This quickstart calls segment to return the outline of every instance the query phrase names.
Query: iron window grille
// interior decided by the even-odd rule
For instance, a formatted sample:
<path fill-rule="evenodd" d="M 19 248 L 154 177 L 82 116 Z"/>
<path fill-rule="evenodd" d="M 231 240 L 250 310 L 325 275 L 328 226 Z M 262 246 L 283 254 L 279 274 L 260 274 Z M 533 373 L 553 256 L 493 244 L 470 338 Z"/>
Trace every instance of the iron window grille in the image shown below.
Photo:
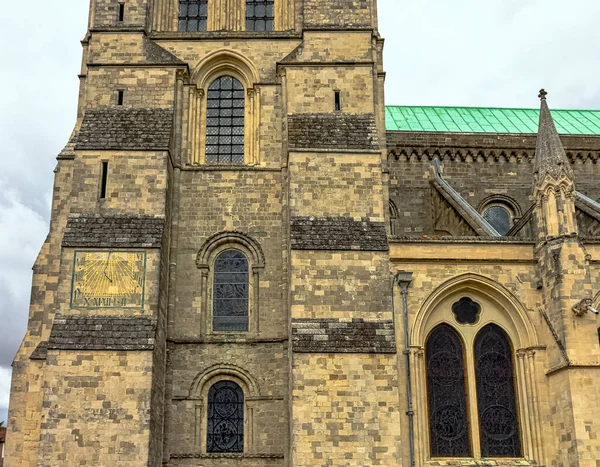
<path fill-rule="evenodd" d="M 208 0 L 179 0 L 179 32 L 203 32 L 207 31 L 208 13 Z"/>
<path fill-rule="evenodd" d="M 246 31 L 270 31 L 274 30 L 274 0 L 246 0 Z"/>
<path fill-rule="evenodd" d="M 207 453 L 242 453 L 244 449 L 244 394 L 240 386 L 233 382 L 229 381 L 222 381 L 216 383 L 210 388 L 208 398 Z"/>
<path fill-rule="evenodd" d="M 237 250 L 227 250 L 218 255 L 214 267 L 213 330 L 225 332 L 247 332 L 249 327 L 248 311 L 249 307 L 249 276 L 248 261 L 245 255 Z"/>
<path fill-rule="evenodd" d="M 499 234 L 504 236 L 510 231 L 512 222 L 512 216 L 510 212 L 506 207 L 498 205 L 494 205 L 487 208 L 486 209 L 483 216 L 488 222 Z"/>
<path fill-rule="evenodd" d="M 245 134 L 244 123 L 245 101 L 244 88 L 240 81 L 231 76 L 224 76 L 215 80 L 208 89 L 207 104 L 206 137 L 206 163 L 244 163 L 244 138 Z"/>

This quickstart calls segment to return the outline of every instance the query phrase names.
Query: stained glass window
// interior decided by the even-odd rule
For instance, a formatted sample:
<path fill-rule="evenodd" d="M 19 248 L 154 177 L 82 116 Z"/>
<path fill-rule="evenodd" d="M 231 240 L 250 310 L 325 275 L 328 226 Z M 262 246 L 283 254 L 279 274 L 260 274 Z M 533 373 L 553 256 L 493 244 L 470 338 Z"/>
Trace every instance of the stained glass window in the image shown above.
<path fill-rule="evenodd" d="M 467 396 L 465 378 L 463 347 L 461 340 L 455 331 L 449 325 L 443 324 L 435 328 L 428 339 L 426 346 L 427 378 L 427 384 L 431 446 L 431 456 L 436 457 L 469 457 L 471 453 L 467 409 Z"/>
<path fill-rule="evenodd" d="M 179 32 L 204 32 L 207 30 L 208 8 L 208 0 L 179 0 Z"/>
<path fill-rule="evenodd" d="M 211 163 L 244 163 L 244 108 L 245 104 L 244 87 L 238 80 L 231 76 L 224 76 L 215 80 L 208 89 L 207 104 L 206 137 L 206 162 Z"/>
<path fill-rule="evenodd" d="M 475 340 L 475 364 L 477 395 L 480 430 L 481 451 L 482 457 L 521 457 L 521 448 L 515 394 L 515 385 L 511 347 L 507 334 L 498 326 L 490 323 L 480 331 Z"/>
<path fill-rule="evenodd" d="M 246 0 L 246 31 L 272 31 L 274 28 L 274 0 Z"/>
<path fill-rule="evenodd" d="M 502 206 L 495 205 L 486 209 L 484 213 L 484 217 L 488 222 L 499 234 L 504 236 L 510 231 L 511 227 L 511 215 L 508 209 Z"/>
<path fill-rule="evenodd" d="M 217 331 L 248 332 L 249 283 L 249 271 L 247 258 L 243 253 L 237 250 L 226 250 L 218 255 L 215 262 L 214 269 L 213 330 Z"/>
<path fill-rule="evenodd" d="M 229 381 L 222 381 L 215 384 L 210 388 L 208 396 L 207 452 L 212 453 L 241 453 L 244 449 L 244 395 L 242 390 L 236 383 Z"/>

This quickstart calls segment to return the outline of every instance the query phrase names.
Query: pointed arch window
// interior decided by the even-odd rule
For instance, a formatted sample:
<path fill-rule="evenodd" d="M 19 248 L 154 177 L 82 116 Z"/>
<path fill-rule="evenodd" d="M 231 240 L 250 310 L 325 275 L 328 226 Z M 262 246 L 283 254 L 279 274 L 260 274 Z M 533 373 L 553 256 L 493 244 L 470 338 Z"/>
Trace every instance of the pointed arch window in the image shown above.
<path fill-rule="evenodd" d="M 398 210 L 395 204 L 392 200 L 389 200 L 389 205 L 390 227 L 390 234 L 391 236 L 395 236 L 397 231 L 396 225 L 398 220 L 399 215 L 398 214 Z"/>
<path fill-rule="evenodd" d="M 272 31 L 274 28 L 274 0 L 246 0 L 246 31 Z"/>
<path fill-rule="evenodd" d="M 219 381 L 210 388 L 208 395 L 207 440 L 207 453 L 242 453 L 244 450 L 244 395 L 243 391 L 239 385 L 232 381 Z"/>
<path fill-rule="evenodd" d="M 481 450 L 482 457 L 520 457 L 521 451 L 516 399 L 515 394 L 515 383 L 511 345 L 507 335 L 500 327 L 494 324 L 490 324 L 481 329 L 476 338 L 474 349 L 475 367 Z"/>
<path fill-rule="evenodd" d="M 459 336 L 450 326 L 443 324 L 435 328 L 428 339 L 426 347 L 427 377 L 427 385 L 431 448 L 431 456 L 436 457 L 469 457 L 471 453 L 468 426 L 467 393 L 466 388 L 463 344 Z"/>
<path fill-rule="evenodd" d="M 247 258 L 241 251 L 232 249 L 221 252 L 216 258 L 214 265 L 213 310 L 213 331 L 247 332 L 249 327 L 249 267 Z"/>
<path fill-rule="evenodd" d="M 203 32 L 207 31 L 208 13 L 208 0 L 179 0 L 179 32 Z"/>
<path fill-rule="evenodd" d="M 206 163 L 223 163 L 227 164 L 234 163 L 240 164 L 244 162 L 245 124 L 245 98 L 244 87 L 240 81 L 232 76 L 223 76 L 218 78 L 209 86 L 207 96 L 206 141 Z"/>

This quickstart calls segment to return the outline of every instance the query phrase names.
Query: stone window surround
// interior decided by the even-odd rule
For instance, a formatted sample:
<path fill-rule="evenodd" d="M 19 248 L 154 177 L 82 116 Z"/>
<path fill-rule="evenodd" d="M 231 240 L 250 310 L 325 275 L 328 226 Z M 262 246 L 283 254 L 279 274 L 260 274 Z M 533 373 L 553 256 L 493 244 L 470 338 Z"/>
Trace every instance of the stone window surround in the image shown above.
<path fill-rule="evenodd" d="M 238 80 L 245 88 L 244 118 L 245 125 L 244 144 L 244 164 L 209 164 L 222 166 L 251 165 L 259 165 L 259 159 L 260 97 L 260 89 L 256 85 L 259 80 L 258 74 L 253 64 L 243 56 L 228 50 L 219 50 L 205 58 L 196 68 L 187 87 L 187 142 L 183 144 L 187 149 L 189 165 L 209 165 L 206 161 L 206 130 L 207 94 L 209 86 L 217 79 L 224 76 L 231 76 Z"/>
<path fill-rule="evenodd" d="M 479 331 L 486 325 L 492 323 L 498 325 L 506 332 L 514 350 L 513 370 L 516 382 L 515 388 L 523 458 L 544 465 L 544 459 L 539 401 L 539 389 L 535 371 L 536 363 L 537 337 L 525 310 L 508 291 L 503 290 L 500 285 L 487 278 L 471 274 L 452 279 L 439 287 L 427 300 L 417 316 L 411 331 L 411 359 L 415 373 L 415 386 L 413 392 L 413 403 L 415 410 L 416 439 L 417 453 L 421 453 L 420 465 L 427 465 L 431 462 L 438 462 L 440 458 L 430 458 L 429 419 L 426 384 L 427 379 L 425 353 L 425 346 L 429 335 L 437 325 L 444 323 L 450 325 L 460 337 L 464 345 L 464 352 L 467 386 L 469 430 L 472 445 L 473 457 L 461 460 L 481 460 L 474 358 L 474 341 Z M 451 312 L 452 304 L 464 297 L 468 297 L 480 304 L 482 308 L 481 317 L 475 325 L 460 325 Z M 458 459 L 443 459 L 450 461 Z"/>
<path fill-rule="evenodd" d="M 179 33 L 183 35 L 199 35 L 217 32 L 238 32 L 246 31 L 246 0 L 233 0 L 232 6 L 226 8 L 228 0 L 209 0 L 207 27 L 207 32 Z M 153 13 L 153 30 L 160 32 L 178 32 L 179 26 L 179 0 L 157 0 Z M 290 31 L 294 29 L 295 24 L 295 0 L 275 0 L 274 17 L 274 31 Z M 248 34 L 266 34 L 262 31 L 249 31 Z M 273 32 L 269 30 L 266 35 Z"/>
<path fill-rule="evenodd" d="M 496 206 L 504 208 L 508 213 L 510 217 L 510 224 L 511 228 L 519 221 L 522 216 L 522 212 L 519 205 L 515 200 L 508 196 L 500 194 L 496 194 L 489 196 L 479 203 L 478 210 L 483 217 L 487 209 Z"/>
<path fill-rule="evenodd" d="M 195 449 L 202 454 L 207 454 L 208 401 L 208 394 L 211 387 L 221 381 L 230 381 L 239 385 L 244 394 L 244 452 L 237 455 L 242 456 L 256 452 L 254 440 L 254 400 L 260 399 L 260 391 L 257 383 L 245 370 L 233 365 L 221 363 L 211 367 L 197 376 L 194 381 L 190 390 L 190 400 L 194 401 L 195 413 Z M 236 454 L 220 454 L 215 453 L 211 455 L 230 457 Z"/>
<path fill-rule="evenodd" d="M 240 232 L 222 232 L 209 238 L 198 253 L 196 264 L 201 274 L 199 291 L 201 307 L 199 311 L 201 318 L 200 336 L 222 337 L 231 336 L 251 338 L 257 337 L 260 331 L 259 312 L 260 302 L 259 298 L 260 274 L 265 268 L 264 255 L 260 246 L 254 239 Z M 213 331 L 213 300 L 214 262 L 221 252 L 234 249 L 241 252 L 247 257 L 249 268 L 248 324 L 248 332 Z"/>

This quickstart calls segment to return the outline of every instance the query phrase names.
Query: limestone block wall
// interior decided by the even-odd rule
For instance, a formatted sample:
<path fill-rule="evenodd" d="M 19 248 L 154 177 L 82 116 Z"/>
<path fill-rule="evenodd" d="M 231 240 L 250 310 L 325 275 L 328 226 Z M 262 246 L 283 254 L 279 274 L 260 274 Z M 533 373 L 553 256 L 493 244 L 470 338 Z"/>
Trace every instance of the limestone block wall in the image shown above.
<path fill-rule="evenodd" d="M 383 189 L 380 168 L 380 154 L 358 154 L 328 153 L 312 154 L 308 152 L 295 152 L 290 154 L 290 207 L 294 216 L 309 216 L 317 214 L 321 216 L 345 216 L 358 218 L 367 217 L 376 221 L 383 221 Z"/>
<path fill-rule="evenodd" d="M 91 11 L 91 19 L 90 23 L 92 28 L 144 28 L 146 27 L 146 23 L 148 3 L 148 0 L 130 0 L 121 2 L 118 0 L 92 0 Z M 120 22 L 118 17 L 119 7 L 119 3 L 123 3 L 125 7 L 124 21 Z"/>
<path fill-rule="evenodd" d="M 44 466 L 65 465 L 84 465 L 93 466 L 110 464 L 116 466 L 143 465 L 147 464 L 149 435 L 152 357 L 150 352 L 77 352 L 49 351 L 47 363 L 53 370 L 46 373 L 43 385 L 44 395 L 43 402 L 40 458 L 36 465 Z"/>
<path fill-rule="evenodd" d="M 312 26 L 349 28 L 350 27 L 374 27 L 375 21 L 375 9 L 374 2 L 370 0 L 304 0 L 303 4 L 304 18 L 304 27 L 308 28 Z"/>
<path fill-rule="evenodd" d="M 398 395 L 394 389 L 398 387 L 398 374 L 396 368 L 396 356 L 360 354 L 351 355 L 329 354 L 294 354 L 293 371 L 294 372 L 292 438 L 293 453 L 292 464 L 296 467 L 311 467 L 316 465 L 355 466 L 375 465 L 388 466 L 397 465 L 401 443 Z"/>

